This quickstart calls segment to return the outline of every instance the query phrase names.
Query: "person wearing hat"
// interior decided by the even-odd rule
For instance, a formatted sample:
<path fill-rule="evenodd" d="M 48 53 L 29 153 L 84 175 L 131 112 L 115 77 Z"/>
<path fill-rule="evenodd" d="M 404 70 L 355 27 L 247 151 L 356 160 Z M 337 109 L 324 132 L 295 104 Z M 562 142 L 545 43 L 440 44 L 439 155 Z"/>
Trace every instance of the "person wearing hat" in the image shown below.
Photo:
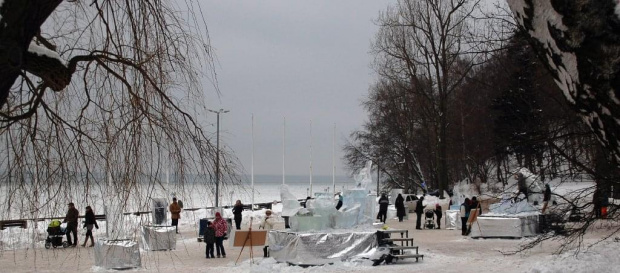
<path fill-rule="evenodd" d="M 212 222 L 207 222 L 207 228 L 204 235 L 204 241 L 206 244 L 206 258 L 215 258 L 214 252 L 215 236 L 215 231 L 213 226 L 214 226 Z"/>
<path fill-rule="evenodd" d="M 171 225 L 175 227 L 177 235 L 179 233 L 178 230 L 178 220 L 182 217 L 180 216 L 181 208 L 178 203 L 176 197 L 173 198 L 173 204 L 172 202 L 169 206 L 169 210 L 171 214 L 171 219 L 172 221 Z"/>
<path fill-rule="evenodd" d="M 215 231 L 215 243 L 217 256 L 219 259 L 221 255 L 224 258 L 226 258 L 226 253 L 223 245 L 223 241 L 226 235 L 228 229 L 228 225 L 226 221 L 222 217 L 220 213 L 221 212 L 216 212 L 215 216 L 215 220 L 213 222 L 214 227 Z"/>
<path fill-rule="evenodd" d="M 274 227 L 274 220 L 272 217 L 272 211 L 270 210 L 266 210 L 265 214 L 265 218 L 262 223 L 259 227 L 260 229 L 264 229 L 268 231 L 273 229 Z M 264 255 L 264 257 L 269 257 L 268 248 L 268 243 L 266 243 L 263 249 Z"/>
<path fill-rule="evenodd" d="M 69 208 L 63 223 L 67 223 L 66 233 L 68 245 L 72 247 L 76 247 L 78 242 L 77 235 L 78 219 L 79 215 L 79 211 L 75 208 L 74 203 L 70 202 L 68 205 Z M 72 233 L 73 235 L 73 242 L 70 235 L 70 234 Z"/>

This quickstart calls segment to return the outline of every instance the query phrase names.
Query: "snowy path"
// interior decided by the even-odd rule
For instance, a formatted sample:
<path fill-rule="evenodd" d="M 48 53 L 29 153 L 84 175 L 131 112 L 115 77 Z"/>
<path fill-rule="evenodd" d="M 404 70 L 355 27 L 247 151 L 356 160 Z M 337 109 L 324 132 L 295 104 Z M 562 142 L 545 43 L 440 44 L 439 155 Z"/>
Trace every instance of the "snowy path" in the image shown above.
<path fill-rule="evenodd" d="M 274 259 L 262 259 L 262 248 L 254 248 L 255 264 L 250 266 L 249 261 L 249 251 L 245 250 L 238 265 L 234 264 L 239 254 L 240 248 L 227 248 L 228 254 L 226 259 L 204 259 L 204 244 L 197 242 L 194 230 L 184 232 L 179 236 L 176 251 L 142 251 L 142 268 L 130 272 L 299 272 L 367 272 L 387 269 L 391 272 L 561 272 L 546 269 L 548 264 L 574 272 L 587 272 L 592 267 L 579 267 L 580 262 L 572 256 L 552 256 L 553 251 L 557 249 L 559 242 L 547 242 L 523 254 L 505 255 L 499 252 L 515 250 L 518 245 L 527 241 L 527 239 L 516 240 L 498 239 L 472 239 L 461 236 L 459 230 L 414 230 L 415 219 L 411 219 L 402 223 L 392 220 L 387 221 L 390 227 L 408 229 L 415 242 L 420 248 L 420 253 L 426 256 L 418 263 L 413 260 L 400 261 L 392 265 L 370 266 L 370 262 L 354 263 L 343 263 L 320 267 L 307 268 L 291 267 L 281 264 L 276 264 Z M 105 270 L 93 266 L 94 260 L 93 248 L 77 248 L 47 250 L 42 248 L 0 252 L 0 264 L 2 272 L 104 272 Z M 604 264 L 617 266 L 618 261 L 611 257 L 605 258 L 604 251 L 593 251 L 589 259 Z M 612 248 L 616 254 L 620 244 L 612 242 L 598 248 Z M 596 232 L 587 238 L 585 242 L 594 242 L 603 232 Z M 599 225 L 603 231 L 607 228 L 603 225 Z"/>

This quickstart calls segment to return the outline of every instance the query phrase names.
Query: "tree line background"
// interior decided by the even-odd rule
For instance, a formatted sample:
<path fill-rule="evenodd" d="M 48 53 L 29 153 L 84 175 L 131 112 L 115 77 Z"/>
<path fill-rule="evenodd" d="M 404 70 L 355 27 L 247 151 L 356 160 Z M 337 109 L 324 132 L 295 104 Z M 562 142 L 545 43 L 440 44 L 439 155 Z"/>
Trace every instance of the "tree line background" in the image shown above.
<path fill-rule="evenodd" d="M 554 78 L 537 56 L 526 33 L 514 24 L 509 11 L 498 6 L 495 12 L 485 11 L 481 1 L 399 1 L 382 12 L 376 22 L 380 28 L 373 42 L 372 51 L 375 57 L 376 82 L 370 87 L 368 97 L 363 103 L 369 117 L 362 129 L 351 134 L 351 140 L 345 148 L 345 160 L 352 171 L 359 168 L 370 159 L 376 164 L 383 189 L 402 188 L 407 192 L 421 193 L 424 183 L 429 190 L 439 189 L 441 194 L 461 180 L 472 183 L 479 188 L 487 182 L 498 181 L 505 183 L 518 167 L 525 167 L 545 180 L 561 177 L 573 180 L 585 174 L 596 179 L 598 187 L 609 192 L 618 180 L 617 162 L 599 143 L 590 129 L 577 114 L 574 107 L 565 99 Z"/>

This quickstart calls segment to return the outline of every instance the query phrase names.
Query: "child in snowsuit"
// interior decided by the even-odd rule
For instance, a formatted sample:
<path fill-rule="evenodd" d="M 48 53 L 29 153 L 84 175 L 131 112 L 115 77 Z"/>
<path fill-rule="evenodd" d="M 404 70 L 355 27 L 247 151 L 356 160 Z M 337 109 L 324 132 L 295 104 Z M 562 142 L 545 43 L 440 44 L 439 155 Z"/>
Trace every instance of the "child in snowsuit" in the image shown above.
<path fill-rule="evenodd" d="M 204 235 L 204 241 L 206 244 L 206 258 L 215 258 L 214 254 L 215 234 L 215 230 L 211 222 L 207 222 L 207 228 Z"/>

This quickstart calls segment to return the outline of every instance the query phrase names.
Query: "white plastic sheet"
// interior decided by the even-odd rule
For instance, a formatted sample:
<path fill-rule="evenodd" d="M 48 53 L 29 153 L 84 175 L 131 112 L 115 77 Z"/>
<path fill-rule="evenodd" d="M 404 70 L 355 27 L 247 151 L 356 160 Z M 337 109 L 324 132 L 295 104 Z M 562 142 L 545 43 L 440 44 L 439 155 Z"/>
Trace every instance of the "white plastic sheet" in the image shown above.
<path fill-rule="evenodd" d="M 460 230 L 461 228 L 461 222 L 460 211 L 458 210 L 446 210 L 445 213 L 445 228 L 451 230 L 456 229 Z"/>

